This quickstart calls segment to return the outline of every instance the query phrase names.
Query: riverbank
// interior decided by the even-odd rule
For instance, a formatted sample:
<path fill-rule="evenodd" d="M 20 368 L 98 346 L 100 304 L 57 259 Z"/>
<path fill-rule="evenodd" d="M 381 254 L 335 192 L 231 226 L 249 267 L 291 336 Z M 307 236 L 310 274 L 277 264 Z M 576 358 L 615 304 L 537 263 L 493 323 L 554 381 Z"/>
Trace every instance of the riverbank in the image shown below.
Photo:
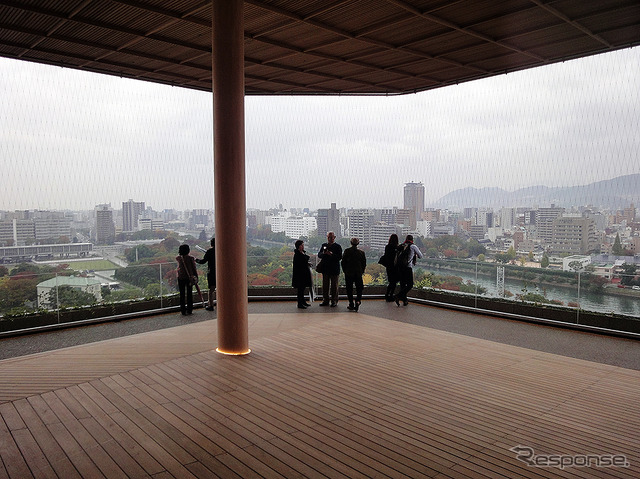
<path fill-rule="evenodd" d="M 565 282 L 552 282 L 535 279 L 522 278 L 516 275 L 509 275 L 507 270 L 505 270 L 505 279 L 513 281 L 531 282 L 537 285 L 555 287 L 574 291 L 577 287 L 577 282 L 573 284 L 568 284 Z M 424 265 L 417 265 L 427 271 L 437 272 L 444 271 L 449 271 L 462 273 L 466 275 L 475 275 L 476 271 L 472 268 L 467 268 L 455 267 L 456 263 L 452 263 L 445 265 L 435 263 Z M 604 286 L 602 290 L 602 294 L 613 296 L 636 298 L 640 300 L 640 290 L 635 290 L 628 288 L 620 288 L 615 284 L 609 283 Z M 532 268 L 530 273 L 535 275 L 546 274 L 553 274 L 553 271 L 536 268 Z M 495 278 L 495 273 L 488 273 L 479 269 L 476 274 L 485 278 Z M 491 266 L 491 264 L 484 263 L 483 267 Z"/>

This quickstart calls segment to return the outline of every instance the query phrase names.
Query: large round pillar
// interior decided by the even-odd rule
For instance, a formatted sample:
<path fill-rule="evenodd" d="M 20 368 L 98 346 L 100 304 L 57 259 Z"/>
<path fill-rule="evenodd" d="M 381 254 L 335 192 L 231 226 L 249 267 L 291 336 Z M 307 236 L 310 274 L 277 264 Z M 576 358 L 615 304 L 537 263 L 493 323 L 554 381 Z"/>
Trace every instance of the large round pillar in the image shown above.
<path fill-rule="evenodd" d="M 217 296 L 218 351 L 227 354 L 245 354 L 250 352 L 248 341 L 248 310 L 246 240 L 245 151 L 244 122 L 244 53 L 243 0 L 214 0 L 212 26 L 212 56 L 214 124 L 214 166 Z"/>

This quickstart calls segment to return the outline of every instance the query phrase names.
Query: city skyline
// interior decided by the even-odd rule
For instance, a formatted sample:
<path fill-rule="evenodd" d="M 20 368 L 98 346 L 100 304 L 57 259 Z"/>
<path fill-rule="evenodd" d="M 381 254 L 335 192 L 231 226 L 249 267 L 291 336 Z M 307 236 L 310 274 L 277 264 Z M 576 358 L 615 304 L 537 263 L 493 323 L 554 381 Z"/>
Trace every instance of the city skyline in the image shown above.
<path fill-rule="evenodd" d="M 575 186 L 639 172 L 640 78 L 640 49 L 634 48 L 402 97 L 246 97 L 246 140 L 247 208 L 267 209 L 275 207 L 327 208 L 332 201 L 347 208 L 402 206 L 402 185 L 414 181 L 424 183 L 427 205 L 456 189 L 498 187 L 510 191 L 529 186 Z M 5 171 L 0 199 L 0 210 L 38 209 L 89 210 L 100 204 L 118 205 L 133 197 L 158 210 L 213 209 L 212 134 L 211 94 L 0 58 L 0 89 L 5 93 L 0 101 L 0 163 Z"/>

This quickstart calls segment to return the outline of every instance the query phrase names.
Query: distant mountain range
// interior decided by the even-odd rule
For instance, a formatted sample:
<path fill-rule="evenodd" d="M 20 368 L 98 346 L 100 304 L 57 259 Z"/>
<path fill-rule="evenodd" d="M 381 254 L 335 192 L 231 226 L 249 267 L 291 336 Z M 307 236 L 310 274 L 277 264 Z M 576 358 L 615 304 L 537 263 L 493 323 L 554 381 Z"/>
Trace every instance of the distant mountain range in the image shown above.
<path fill-rule="evenodd" d="M 636 207 L 640 206 L 640 174 L 631 174 L 580 186 L 568 187 L 555 187 L 537 186 L 524 188 L 511 192 L 498 187 L 482 188 L 467 188 L 456 190 L 444 196 L 429 206 L 435 208 L 461 209 L 467 207 L 490 207 L 494 209 L 504 207 L 524 207 L 531 206 L 548 207 L 554 205 L 566 208 L 591 205 L 602 208 L 615 209 L 623 209 L 633 202 Z"/>

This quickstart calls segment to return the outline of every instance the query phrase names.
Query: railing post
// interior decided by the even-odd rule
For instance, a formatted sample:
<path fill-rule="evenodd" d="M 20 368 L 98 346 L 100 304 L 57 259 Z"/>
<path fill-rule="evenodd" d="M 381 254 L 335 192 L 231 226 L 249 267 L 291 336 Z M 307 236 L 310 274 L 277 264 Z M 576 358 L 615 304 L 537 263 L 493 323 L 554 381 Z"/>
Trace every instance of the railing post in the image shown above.
<path fill-rule="evenodd" d="M 579 324 L 579 312 L 581 307 L 580 304 L 580 284 L 581 276 L 580 271 L 578 271 L 578 275 L 577 292 L 577 301 L 578 305 L 576 319 L 576 324 Z"/>
<path fill-rule="evenodd" d="M 478 290 L 478 263 L 476 260 L 475 265 L 475 291 L 474 302 L 474 306 L 477 310 Z"/>
<path fill-rule="evenodd" d="M 60 306 L 59 301 L 58 282 L 58 275 L 56 272 L 55 277 L 56 300 L 57 320 L 58 324 L 60 324 Z"/>
<path fill-rule="evenodd" d="M 162 269 L 162 265 L 160 262 L 159 267 L 159 271 L 160 297 L 160 307 L 162 310 L 163 304 L 163 280 Z"/>

